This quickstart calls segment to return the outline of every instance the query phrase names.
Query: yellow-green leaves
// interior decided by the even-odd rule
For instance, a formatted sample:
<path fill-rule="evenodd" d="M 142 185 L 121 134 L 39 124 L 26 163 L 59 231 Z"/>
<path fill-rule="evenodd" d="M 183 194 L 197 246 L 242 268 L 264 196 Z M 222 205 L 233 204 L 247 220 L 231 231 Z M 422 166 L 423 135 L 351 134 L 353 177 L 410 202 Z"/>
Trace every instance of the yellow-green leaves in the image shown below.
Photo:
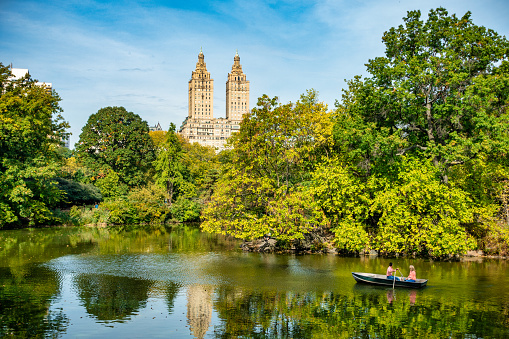
<path fill-rule="evenodd" d="M 230 141 L 233 148 L 230 155 L 231 162 L 224 166 L 223 175 L 218 182 L 211 202 L 204 211 L 202 228 L 207 231 L 232 235 L 239 238 L 248 239 L 258 238 L 268 234 L 280 240 L 289 241 L 302 238 L 304 234 L 327 224 L 322 210 L 308 190 L 312 168 L 320 156 L 330 151 L 331 144 L 332 123 L 326 106 L 319 102 L 315 91 L 309 91 L 296 103 L 282 105 L 277 102 L 277 98 L 261 97 L 256 108 L 243 119 L 239 133 L 233 136 Z"/>
<path fill-rule="evenodd" d="M 373 247 L 388 253 L 425 253 L 437 257 L 448 254 L 464 253 L 473 246 L 468 241 L 468 237 L 465 226 L 473 221 L 472 203 L 467 193 L 457 188 L 448 186 L 441 182 L 436 168 L 428 161 L 404 160 L 398 168 L 398 178 L 389 185 L 376 193 L 371 209 L 373 215 L 378 215 L 378 231 L 373 243 Z"/>

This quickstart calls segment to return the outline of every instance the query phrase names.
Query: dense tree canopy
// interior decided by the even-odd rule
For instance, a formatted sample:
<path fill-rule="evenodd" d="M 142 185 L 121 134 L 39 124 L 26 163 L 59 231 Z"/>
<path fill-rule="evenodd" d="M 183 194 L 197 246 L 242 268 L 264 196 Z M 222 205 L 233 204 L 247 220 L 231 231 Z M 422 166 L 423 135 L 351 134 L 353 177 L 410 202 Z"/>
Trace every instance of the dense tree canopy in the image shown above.
<path fill-rule="evenodd" d="M 351 80 L 333 116 L 333 148 L 329 145 L 328 116 L 324 107 L 317 103 L 315 93 L 311 92 L 295 104 L 278 105 L 276 100 L 262 97 L 254 110 L 243 120 L 239 134 L 232 137 L 231 163 L 225 166 L 213 196 L 203 215 L 205 230 L 233 235 L 242 238 L 256 238 L 268 233 L 280 240 L 295 240 L 324 226 L 330 227 L 336 247 L 349 253 L 374 249 L 385 254 L 406 253 L 438 257 L 462 253 L 474 248 L 509 243 L 508 226 L 496 221 L 509 220 L 509 127 L 509 83 L 508 40 L 493 31 L 473 24 L 468 13 L 459 18 L 441 8 L 430 11 L 427 21 L 422 21 L 420 11 L 409 11 L 403 25 L 384 33 L 385 56 L 369 60 L 366 66 L 370 76 Z"/>
<path fill-rule="evenodd" d="M 174 124 L 172 123 L 161 146 L 155 162 L 156 170 L 156 182 L 162 187 L 164 187 L 167 193 L 167 199 L 169 206 L 173 203 L 175 192 L 184 190 L 185 185 L 184 174 L 185 168 L 182 162 L 183 152 L 181 143 L 176 133 Z"/>
<path fill-rule="evenodd" d="M 50 221 L 52 217 L 51 210 L 61 200 L 61 193 L 53 179 L 56 174 L 60 159 L 56 149 L 60 146 L 62 138 L 66 137 L 65 128 L 69 126 L 60 115 L 61 109 L 59 105 L 60 98 L 55 91 L 50 92 L 43 86 L 38 85 L 36 81 L 28 75 L 20 79 L 14 80 L 9 69 L 0 63 L 0 215 L 0 227 L 6 224 L 25 222 L 31 225 Z"/>
<path fill-rule="evenodd" d="M 147 123 L 141 119 L 139 115 L 129 112 L 124 107 L 105 107 L 89 117 L 87 124 L 83 127 L 79 142 L 76 146 L 77 156 L 85 165 L 94 171 L 98 180 L 105 178 L 112 172 L 118 175 L 120 183 L 132 188 L 147 183 L 149 171 L 152 167 L 152 162 L 155 158 L 154 146 L 149 134 L 149 128 Z"/>
<path fill-rule="evenodd" d="M 302 238 L 303 234 L 320 227 L 323 220 L 321 212 L 306 191 L 307 183 L 310 179 L 310 172 L 316 159 L 316 155 L 330 146 L 332 125 L 326 105 L 319 102 L 316 91 L 310 91 L 295 103 L 280 105 L 276 98 L 260 97 L 257 106 L 242 120 L 240 132 L 231 137 L 232 149 L 229 163 L 225 164 L 224 172 L 219 180 L 211 201 L 204 213 L 205 222 L 202 226 L 206 231 L 219 232 L 246 239 L 256 238 L 268 234 L 282 240 L 292 240 Z"/>
<path fill-rule="evenodd" d="M 265 95 L 259 98 L 257 107 L 243 117 L 240 130 L 231 137 L 228 149 L 217 154 L 214 149 L 190 143 L 177 133 L 172 123 L 168 131 L 149 132 L 147 122 L 122 107 L 106 107 L 91 115 L 76 147 L 76 156 L 55 150 L 66 126 L 59 115 L 58 95 L 47 92 L 28 77 L 15 82 L 8 80 L 9 69 L 2 67 L 0 109 L 0 226 L 22 220 L 35 224 L 51 219 L 50 209 L 60 201 L 89 203 L 100 198 L 96 187 L 106 199 L 94 210 L 74 206 L 70 214 L 73 224 L 104 222 L 116 224 L 164 222 L 170 219 L 182 222 L 203 220 L 202 229 L 246 239 L 259 238 L 268 234 L 277 239 L 281 246 L 302 244 L 301 238 L 323 241 L 316 248 L 332 245 L 347 253 L 375 250 L 384 255 L 409 254 L 439 257 L 463 253 L 477 247 L 490 253 L 509 254 L 509 41 L 493 31 L 473 24 L 470 13 L 458 18 L 439 7 L 430 11 L 426 19 L 421 19 L 421 11 L 410 11 L 399 27 L 391 28 L 383 34 L 385 54 L 366 62 L 368 77 L 353 77 L 333 112 L 318 100 L 317 91 L 310 90 L 294 103 L 283 104 Z M 58 181 L 68 196 L 64 201 L 54 181 Z M 61 156 L 66 156 L 65 165 L 56 170 Z"/>
<path fill-rule="evenodd" d="M 473 24 L 468 13 L 461 18 L 449 15 L 444 8 L 430 11 L 427 21 L 422 21 L 420 11 L 410 11 L 404 20 L 405 24 L 387 31 L 382 38 L 386 48 L 385 56 L 370 60 L 366 66 L 371 77 L 351 79 L 336 112 L 334 135 L 338 151 L 335 159 L 321 165 L 314 177 L 315 196 L 335 225 L 336 242 L 339 247 L 348 250 L 374 249 L 387 253 L 417 253 L 438 256 L 465 252 L 476 245 L 474 238 L 487 233 L 496 233 L 499 228 L 493 221 L 502 200 L 500 193 L 507 190 L 509 138 L 509 117 L 507 108 L 509 103 L 508 41 L 491 30 Z"/>
<path fill-rule="evenodd" d="M 357 125 L 356 129 L 343 135 L 335 134 L 339 142 L 354 137 L 356 147 L 367 147 L 369 152 L 363 160 L 373 163 L 378 159 L 393 158 L 397 155 L 412 154 L 430 159 L 441 172 L 443 181 L 447 182 L 450 167 L 464 163 L 484 152 L 507 153 L 509 145 L 507 105 L 509 101 L 509 80 L 508 73 L 509 41 L 493 31 L 473 24 L 468 11 L 462 18 L 449 15 L 444 8 L 429 11 L 428 21 L 422 21 L 420 11 L 411 11 L 404 20 L 405 24 L 385 32 L 382 39 L 386 47 L 385 56 L 370 60 L 366 66 L 371 77 L 362 80 L 358 77 L 351 81 L 340 108 L 342 113 Z M 373 147 L 373 143 L 377 143 L 379 147 Z"/>

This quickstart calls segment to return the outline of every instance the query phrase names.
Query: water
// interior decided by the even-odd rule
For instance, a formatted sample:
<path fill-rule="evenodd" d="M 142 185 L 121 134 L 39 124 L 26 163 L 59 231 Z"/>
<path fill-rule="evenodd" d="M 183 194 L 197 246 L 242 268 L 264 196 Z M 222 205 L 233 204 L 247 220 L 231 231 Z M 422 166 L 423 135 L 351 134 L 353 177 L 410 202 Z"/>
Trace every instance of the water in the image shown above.
<path fill-rule="evenodd" d="M 411 259 L 391 259 L 407 275 L 410 263 L 416 267 L 417 276 L 429 279 L 428 286 L 420 290 L 395 289 L 356 284 L 351 275 L 354 271 L 384 273 L 390 259 L 379 258 L 344 258 L 332 255 L 287 255 L 244 253 L 238 250 L 239 242 L 219 236 L 205 234 L 193 227 L 178 227 L 170 230 L 158 228 L 147 231 L 114 232 L 103 229 L 81 228 L 58 228 L 0 231 L 0 337 L 129 338 L 430 338 L 509 338 L 509 268 L 504 260 L 476 260 L 451 263 Z"/>

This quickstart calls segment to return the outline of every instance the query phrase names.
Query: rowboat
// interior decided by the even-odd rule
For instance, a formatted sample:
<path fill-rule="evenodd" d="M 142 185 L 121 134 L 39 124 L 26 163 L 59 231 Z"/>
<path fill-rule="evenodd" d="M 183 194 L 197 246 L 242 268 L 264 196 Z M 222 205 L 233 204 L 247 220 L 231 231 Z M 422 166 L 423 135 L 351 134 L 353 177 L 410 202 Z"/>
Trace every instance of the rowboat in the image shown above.
<path fill-rule="evenodd" d="M 360 283 L 364 283 L 368 284 L 390 286 L 412 288 L 421 288 L 426 286 L 428 279 L 417 279 L 416 282 L 411 282 L 400 280 L 396 280 L 395 282 L 391 279 L 387 279 L 386 275 L 369 273 L 351 272 L 355 280 Z"/>

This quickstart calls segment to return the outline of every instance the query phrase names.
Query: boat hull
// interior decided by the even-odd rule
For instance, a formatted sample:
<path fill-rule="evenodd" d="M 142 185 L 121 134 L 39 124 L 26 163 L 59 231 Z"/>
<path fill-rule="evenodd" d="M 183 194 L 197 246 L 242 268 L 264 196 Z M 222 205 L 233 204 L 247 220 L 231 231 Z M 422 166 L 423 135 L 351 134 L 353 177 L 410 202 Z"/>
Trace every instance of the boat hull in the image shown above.
<path fill-rule="evenodd" d="M 410 282 L 398 280 L 397 279 L 394 283 L 392 279 L 389 279 L 384 275 L 370 273 L 352 272 L 352 274 L 355 280 L 360 283 L 384 286 L 390 286 L 410 288 L 421 288 L 426 286 L 428 279 L 417 279 L 416 282 Z"/>

